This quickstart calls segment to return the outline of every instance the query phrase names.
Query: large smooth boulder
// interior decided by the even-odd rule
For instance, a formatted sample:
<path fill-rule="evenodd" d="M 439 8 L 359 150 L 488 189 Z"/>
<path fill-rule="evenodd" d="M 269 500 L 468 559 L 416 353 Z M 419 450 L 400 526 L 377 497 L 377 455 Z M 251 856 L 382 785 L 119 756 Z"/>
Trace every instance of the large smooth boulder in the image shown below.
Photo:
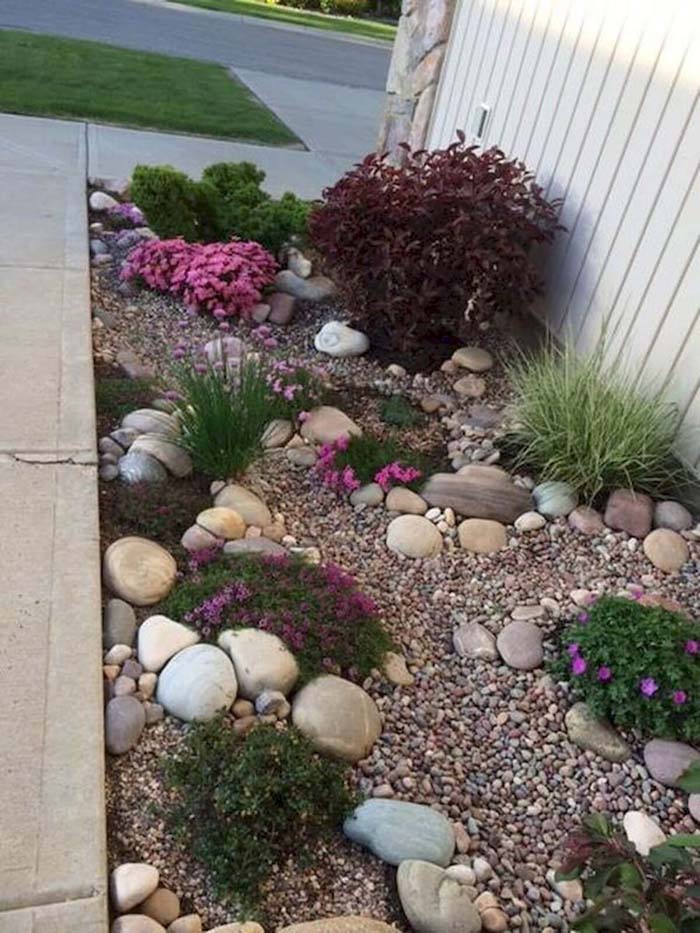
<path fill-rule="evenodd" d="M 567 482 L 553 481 L 548 481 L 540 484 L 535 487 L 532 494 L 536 504 L 537 511 L 546 516 L 552 518 L 562 516 L 566 516 L 574 510 L 578 504 L 578 497 L 574 489 Z"/>
<path fill-rule="evenodd" d="M 278 543 L 261 535 L 260 537 L 246 538 L 227 542 L 224 546 L 224 553 L 233 555 L 254 553 L 281 556 L 288 554 L 287 549 Z"/>
<path fill-rule="evenodd" d="M 218 506 L 204 510 L 197 515 L 196 522 L 200 527 L 214 536 L 226 540 L 234 540 L 243 538 L 247 525 L 239 513 L 230 508 Z"/>
<path fill-rule="evenodd" d="M 421 495 L 429 505 L 443 509 L 449 507 L 456 513 L 467 518 L 477 518 L 494 520 L 506 524 L 512 524 L 520 515 L 531 510 L 533 504 L 531 496 L 527 490 L 512 483 L 509 478 L 504 477 L 502 482 L 497 481 L 498 474 L 482 474 L 483 478 L 476 479 L 473 472 L 452 474 L 442 473 L 435 474 L 429 478 L 421 491 Z"/>
<path fill-rule="evenodd" d="M 181 624 L 162 615 L 155 615 L 146 619 L 139 628 L 137 639 L 137 650 L 138 660 L 146 671 L 157 673 L 176 654 L 180 651 L 199 642 L 201 637 L 197 632 Z"/>
<path fill-rule="evenodd" d="M 571 742 L 581 748 L 592 751 L 609 761 L 616 762 L 622 762 L 628 760 L 631 756 L 631 750 L 629 746 L 614 730 L 608 722 L 595 716 L 584 702 L 578 702 L 566 713 L 565 720 L 568 736 Z"/>
<path fill-rule="evenodd" d="M 275 276 L 275 286 L 277 290 L 293 296 L 303 301 L 314 302 L 324 301 L 333 296 L 337 290 L 333 282 L 325 276 L 317 276 L 306 278 L 302 278 L 290 270 L 282 270 Z"/>
<path fill-rule="evenodd" d="M 193 472 L 193 466 L 191 457 L 184 448 L 162 436 L 151 434 L 142 434 L 132 443 L 129 453 L 140 451 L 148 454 L 157 460 L 174 476 L 178 478 L 184 478 Z"/>
<path fill-rule="evenodd" d="M 248 700 L 254 700 L 265 690 L 278 691 L 286 696 L 292 690 L 299 676 L 299 669 L 296 660 L 283 641 L 274 634 L 253 628 L 226 630 L 219 635 L 218 644 L 231 658 L 237 678 L 239 695 Z"/>
<path fill-rule="evenodd" d="M 693 762 L 700 762 L 700 752 L 687 744 L 677 741 L 661 739 L 653 739 L 646 744 L 643 751 L 644 761 L 651 776 L 660 783 L 669 787 L 678 787 L 680 778 Z"/>
<path fill-rule="evenodd" d="M 498 659 L 498 652 L 496 646 L 496 637 L 479 622 L 465 622 L 460 624 L 453 634 L 453 644 L 458 655 L 462 657 L 492 661 Z"/>
<path fill-rule="evenodd" d="M 646 556 L 655 567 L 667 573 L 677 573 L 689 559 L 689 549 L 686 542 L 679 533 L 667 528 L 657 528 L 647 535 L 643 543 L 643 549 Z"/>
<path fill-rule="evenodd" d="M 481 373 L 491 369 L 494 362 L 493 357 L 490 352 L 479 347 L 472 346 L 468 346 L 457 349 L 452 355 L 451 359 L 458 367 L 463 368 L 475 373 Z"/>
<path fill-rule="evenodd" d="M 358 425 L 343 412 L 333 406 L 321 406 L 312 410 L 301 428 L 301 436 L 311 443 L 320 444 L 332 443 L 342 437 L 348 437 L 354 435 L 360 435 L 362 432 Z"/>
<path fill-rule="evenodd" d="M 122 419 L 121 428 L 131 428 L 139 434 L 170 435 L 177 435 L 180 431 L 179 422 L 173 415 L 154 409 L 139 409 L 128 414 Z"/>
<path fill-rule="evenodd" d="M 365 334 L 338 321 L 328 321 L 314 337 L 314 345 L 317 350 L 334 357 L 342 357 L 359 356 L 366 352 L 369 348 L 370 343 L 368 338 Z"/>
<path fill-rule="evenodd" d="M 165 928 L 159 923 L 153 919 L 143 914 L 124 914 L 113 921 L 110 929 L 110 933 L 166 933 Z"/>
<path fill-rule="evenodd" d="M 424 861 L 408 860 L 400 864 L 397 874 L 397 883 L 400 901 L 414 933 L 479 933 L 483 927 L 478 908 L 471 901 L 469 888 L 449 876 L 442 868 Z"/>
<path fill-rule="evenodd" d="M 590 535 L 602 534 L 605 530 L 605 526 L 601 515 L 597 510 L 589 506 L 579 506 L 569 513 L 568 518 L 568 523 L 571 528 L 583 534 Z"/>
<path fill-rule="evenodd" d="M 118 913 L 125 913 L 143 901 L 156 890 L 159 880 L 159 874 L 158 869 L 146 863 L 125 863 L 112 870 L 109 881 L 111 904 Z"/>
<path fill-rule="evenodd" d="M 404 514 L 424 515 L 427 510 L 427 504 L 423 498 L 416 493 L 406 487 L 396 486 L 391 489 L 386 496 L 385 505 L 386 509 Z"/>
<path fill-rule="evenodd" d="M 353 915 L 353 916 L 329 918 L 313 921 L 299 923 L 279 929 L 278 933 L 397 933 L 396 927 L 391 926 L 381 921 Z"/>
<path fill-rule="evenodd" d="M 133 444 L 131 449 L 120 459 L 117 465 L 117 471 L 120 478 L 128 485 L 135 485 L 144 483 L 151 484 L 157 484 L 166 482 L 168 478 L 167 470 L 159 460 L 144 450 L 133 450 Z"/>
<path fill-rule="evenodd" d="M 214 502 L 215 506 L 233 510 L 242 518 L 246 525 L 252 525 L 262 528 L 271 524 L 273 520 L 270 510 L 259 496 L 239 484 L 230 484 L 223 487 L 216 495 Z"/>
<path fill-rule="evenodd" d="M 634 492 L 628 489 L 616 489 L 608 496 L 604 517 L 605 524 L 613 530 L 624 531 L 635 538 L 645 538 L 651 529 L 654 509 L 653 500 L 647 495 Z"/>
<path fill-rule="evenodd" d="M 131 605 L 120 599 L 111 598 L 104 609 L 103 628 L 103 645 L 106 650 L 118 645 L 133 645 L 137 624 L 135 613 Z"/>
<path fill-rule="evenodd" d="M 349 762 L 354 763 L 366 757 L 381 734 L 382 724 L 378 709 L 372 698 L 360 687 L 336 675 L 322 675 L 311 681 L 295 695 L 292 706 L 292 722 L 320 751 Z"/>
<path fill-rule="evenodd" d="M 110 545 L 104 555 L 103 562 L 103 576 L 105 584 L 114 594 L 132 605 L 143 606 L 153 605 L 163 599 L 170 591 L 176 579 L 177 565 L 170 553 L 156 543 L 140 537 L 128 536 L 117 540 Z"/>
<path fill-rule="evenodd" d="M 533 622 L 517 620 L 509 623 L 498 635 L 496 644 L 501 656 L 507 665 L 518 670 L 531 670 L 540 666 L 543 661 L 542 631 Z"/>
<path fill-rule="evenodd" d="M 223 711 L 227 711 L 236 699 L 237 683 L 232 662 L 224 651 L 212 645 L 199 644 L 184 649 L 174 656 L 163 669 L 158 680 L 157 701 L 169 713 L 187 722 L 210 720 Z"/>
<path fill-rule="evenodd" d="M 345 821 L 343 827 L 345 835 L 353 841 L 366 847 L 385 862 L 396 866 L 407 859 L 418 859 L 445 867 L 450 863 L 455 849 L 455 835 L 451 822 L 442 814 L 428 806 L 402 801 L 375 798 L 364 801 Z"/>
<path fill-rule="evenodd" d="M 680 503 L 672 500 L 664 500 L 656 503 L 654 509 L 653 524 L 655 528 L 664 528 L 679 532 L 690 529 L 694 525 L 693 517 L 689 510 Z"/>
<path fill-rule="evenodd" d="M 471 552 L 479 554 L 492 554 L 506 547 L 507 543 L 507 536 L 505 526 L 497 521 L 487 519 L 469 518 L 459 524 L 458 529 L 459 542 L 462 548 Z"/>
<path fill-rule="evenodd" d="M 145 712 L 142 704 L 134 697 L 130 695 L 123 695 L 112 698 L 107 704 L 105 711 L 105 743 L 107 751 L 113 755 L 123 755 L 137 744 L 145 725 Z"/>
<path fill-rule="evenodd" d="M 102 212 L 110 210 L 118 206 L 119 202 L 112 196 L 102 191 L 93 191 L 89 198 L 89 205 L 90 209 L 96 212 Z"/>
<path fill-rule="evenodd" d="M 443 543 L 442 535 L 432 522 L 422 516 L 406 514 L 396 518 L 388 525 L 386 542 L 389 550 L 411 558 L 429 558 L 436 557 L 442 551 Z"/>

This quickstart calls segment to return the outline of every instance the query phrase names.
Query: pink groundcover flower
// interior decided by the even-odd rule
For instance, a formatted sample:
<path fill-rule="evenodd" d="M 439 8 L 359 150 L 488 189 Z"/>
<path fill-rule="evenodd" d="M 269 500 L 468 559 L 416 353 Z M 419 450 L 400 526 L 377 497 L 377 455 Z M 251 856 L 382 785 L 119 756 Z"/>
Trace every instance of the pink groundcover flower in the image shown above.
<path fill-rule="evenodd" d="M 685 644 L 685 652 L 690 655 L 696 655 L 700 654 L 700 641 L 696 640 L 688 640 Z"/>
<path fill-rule="evenodd" d="M 675 690 L 672 696 L 673 702 L 676 705 L 684 705 L 687 701 L 688 697 L 686 692 L 682 690 Z"/>
<path fill-rule="evenodd" d="M 581 676 L 586 672 L 587 668 L 587 663 L 584 658 L 577 654 L 573 659 L 571 665 L 571 669 L 573 674 L 577 676 Z"/>
<path fill-rule="evenodd" d="M 651 698 L 658 692 L 659 688 L 658 684 L 655 679 L 651 677 L 641 679 L 639 686 L 640 691 L 646 698 Z"/>
<path fill-rule="evenodd" d="M 601 665 L 598 669 L 597 674 L 597 680 L 603 683 L 606 683 L 612 680 L 613 676 L 613 672 L 609 667 L 605 665 Z"/>

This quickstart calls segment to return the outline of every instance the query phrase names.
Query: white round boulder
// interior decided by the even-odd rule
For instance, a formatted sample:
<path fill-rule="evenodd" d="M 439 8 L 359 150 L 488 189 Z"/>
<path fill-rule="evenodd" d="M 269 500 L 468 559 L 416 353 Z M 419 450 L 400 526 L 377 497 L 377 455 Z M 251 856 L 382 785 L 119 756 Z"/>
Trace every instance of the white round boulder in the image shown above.
<path fill-rule="evenodd" d="M 396 553 L 413 558 L 432 558 L 441 553 L 443 545 L 442 536 L 433 523 L 422 516 L 406 514 L 393 519 L 388 527 L 386 543 L 388 548 Z"/>
<path fill-rule="evenodd" d="M 181 624 L 162 615 L 155 615 L 146 619 L 138 629 L 137 642 L 137 650 L 138 660 L 146 671 L 157 672 L 178 652 L 199 642 L 201 638 L 197 632 Z"/>
<path fill-rule="evenodd" d="M 103 562 L 103 576 L 105 584 L 114 594 L 130 604 L 141 606 L 153 605 L 165 597 L 170 591 L 176 579 L 177 565 L 170 553 L 158 544 L 140 537 L 128 536 L 117 540 L 110 545 L 104 555 Z"/>
<path fill-rule="evenodd" d="M 213 645 L 199 644 L 184 649 L 174 656 L 163 669 L 158 680 L 157 701 L 169 713 L 187 722 L 210 720 L 223 711 L 227 711 L 236 699 L 237 683 L 232 661 L 222 650 Z"/>
<path fill-rule="evenodd" d="M 175 477 L 182 478 L 191 474 L 193 470 L 193 464 L 190 456 L 184 448 L 162 436 L 150 434 L 143 434 L 136 438 L 129 451 L 143 451 L 156 459 Z"/>
<path fill-rule="evenodd" d="M 319 351 L 335 357 L 357 356 L 366 352 L 370 345 L 368 337 L 363 333 L 352 328 L 338 321 L 330 321 L 325 324 L 314 338 L 314 346 Z"/>
<path fill-rule="evenodd" d="M 292 722 L 320 751 L 349 762 L 354 763 L 366 757 L 381 734 L 382 724 L 378 709 L 372 698 L 360 687 L 335 675 L 323 675 L 311 681 L 296 694 L 292 706 Z"/>
<path fill-rule="evenodd" d="M 159 873 L 157 868 L 146 863 L 124 863 L 113 870 L 110 877 L 110 895 L 113 908 L 120 913 L 125 913 L 147 898 L 157 888 L 159 880 Z"/>
<path fill-rule="evenodd" d="M 239 695 L 246 699 L 254 700 L 265 690 L 277 691 L 287 696 L 298 679 L 299 671 L 296 660 L 283 641 L 274 634 L 253 628 L 235 630 L 226 630 L 219 635 L 218 644 L 231 658 L 237 679 Z"/>

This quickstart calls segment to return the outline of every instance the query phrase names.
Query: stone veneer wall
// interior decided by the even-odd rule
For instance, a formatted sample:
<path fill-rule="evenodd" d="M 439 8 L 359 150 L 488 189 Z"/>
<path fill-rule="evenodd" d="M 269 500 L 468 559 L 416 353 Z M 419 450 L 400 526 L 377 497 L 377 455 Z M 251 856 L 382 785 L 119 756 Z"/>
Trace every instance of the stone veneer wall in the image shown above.
<path fill-rule="evenodd" d="M 396 146 L 406 141 L 412 149 L 419 149 L 424 145 L 437 92 L 439 79 L 457 0 L 404 0 L 387 83 L 387 103 L 378 141 L 378 151 L 389 151 L 395 161 L 400 161 L 401 153 Z"/>

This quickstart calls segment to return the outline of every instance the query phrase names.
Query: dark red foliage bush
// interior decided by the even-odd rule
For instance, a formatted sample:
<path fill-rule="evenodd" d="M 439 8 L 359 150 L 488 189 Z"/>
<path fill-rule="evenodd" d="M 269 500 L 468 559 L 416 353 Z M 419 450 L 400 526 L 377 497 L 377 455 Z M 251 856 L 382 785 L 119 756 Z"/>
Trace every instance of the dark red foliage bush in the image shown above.
<path fill-rule="evenodd" d="M 463 133 L 457 142 L 445 150 L 408 152 L 405 164 L 393 167 L 383 155 L 373 154 L 324 193 L 324 202 L 310 217 L 310 238 L 325 258 L 347 298 L 356 321 L 378 340 L 406 350 L 440 334 L 463 329 L 467 309 L 469 323 L 489 318 L 496 311 L 524 311 L 542 285 L 529 255 L 533 244 L 550 243 L 559 228 L 557 214 L 560 202 L 548 202 L 523 163 L 507 159 L 497 148 L 482 152 L 465 145 Z"/>

